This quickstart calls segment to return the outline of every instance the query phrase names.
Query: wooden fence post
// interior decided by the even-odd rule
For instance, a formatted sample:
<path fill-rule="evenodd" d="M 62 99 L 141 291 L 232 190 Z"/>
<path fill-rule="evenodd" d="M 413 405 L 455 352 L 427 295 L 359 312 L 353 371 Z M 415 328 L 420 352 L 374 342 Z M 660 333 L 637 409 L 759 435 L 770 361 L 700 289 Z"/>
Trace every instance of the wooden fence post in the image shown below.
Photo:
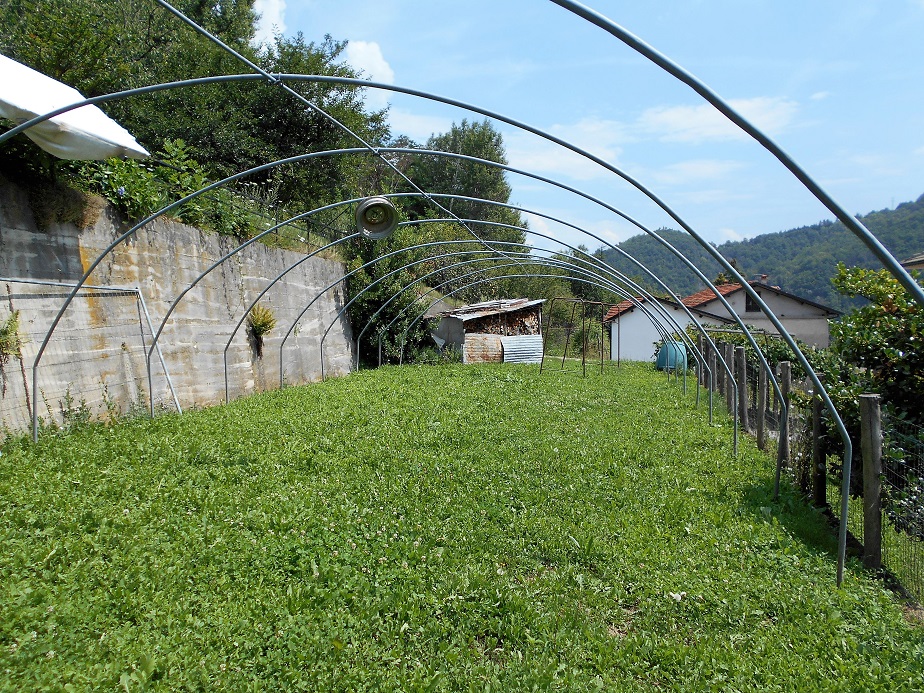
<path fill-rule="evenodd" d="M 718 360 L 715 355 L 715 349 L 709 346 L 709 368 L 712 372 L 712 381 L 709 385 L 709 389 L 713 392 L 715 392 L 719 385 L 719 381 Z"/>
<path fill-rule="evenodd" d="M 864 554 L 863 561 L 866 568 L 875 569 L 881 568 L 881 515 L 880 486 L 882 443 L 880 397 L 874 394 L 865 394 L 860 396 L 861 423 L 861 443 L 863 462 Z"/>
<path fill-rule="evenodd" d="M 757 398 L 756 407 L 756 416 L 757 418 L 756 425 L 757 444 L 760 450 L 766 450 L 766 416 L 768 379 L 766 370 L 761 365 L 759 368 Z"/>
<path fill-rule="evenodd" d="M 723 366 L 719 365 L 720 361 L 720 356 L 723 361 L 725 358 L 725 343 L 719 341 L 716 345 L 717 352 L 716 361 L 718 371 L 717 384 L 717 390 L 720 395 L 724 396 L 726 388 L 727 375 Z"/>
<path fill-rule="evenodd" d="M 739 346 L 735 348 L 736 356 L 736 369 L 738 384 L 738 400 L 740 427 L 742 431 L 748 431 L 748 409 L 749 401 L 746 353 L 745 347 Z"/>
<path fill-rule="evenodd" d="M 814 506 L 821 508 L 827 506 L 826 450 L 822 418 L 824 409 L 824 404 L 820 397 L 816 395 L 813 399 L 812 406 L 813 443 L 812 454 L 812 479 L 813 501 Z"/>
<path fill-rule="evenodd" d="M 726 361 L 732 374 L 729 378 L 725 393 L 727 409 L 730 415 L 734 416 L 735 408 L 737 404 L 735 401 L 735 386 L 736 384 L 734 376 L 735 372 L 735 348 L 734 344 L 729 343 L 725 345 L 725 355 Z M 740 389 L 740 382 L 738 386 Z"/>
<path fill-rule="evenodd" d="M 782 469 L 789 464 L 790 456 L 789 423 L 789 408 L 791 384 L 791 364 L 787 360 L 779 363 L 779 382 L 783 400 L 780 406 L 780 418 L 778 452 L 775 485 L 775 497 L 779 497 L 780 481 Z"/>

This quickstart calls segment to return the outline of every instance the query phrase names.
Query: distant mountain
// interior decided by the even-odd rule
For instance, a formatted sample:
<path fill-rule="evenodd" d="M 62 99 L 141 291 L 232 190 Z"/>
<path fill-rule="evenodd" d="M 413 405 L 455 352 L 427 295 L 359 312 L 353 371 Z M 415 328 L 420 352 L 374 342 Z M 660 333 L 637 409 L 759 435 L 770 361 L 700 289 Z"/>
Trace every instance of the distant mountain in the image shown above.
<path fill-rule="evenodd" d="M 768 283 L 779 286 L 786 291 L 841 310 L 856 304 L 835 292 L 830 281 L 839 260 L 849 266 L 882 267 L 867 247 L 839 222 L 825 221 L 813 225 L 781 232 L 761 235 L 741 242 L 729 242 L 715 247 L 746 277 L 752 280 L 766 273 Z M 924 251 L 924 194 L 917 201 L 904 203 L 895 208 L 872 212 L 859 218 L 900 261 Z M 705 288 L 702 282 L 667 250 L 648 235 L 639 235 L 618 245 L 663 278 L 676 294 L 685 295 Z M 721 272 L 721 266 L 685 232 L 662 228 L 657 233 L 694 262 L 711 281 Z M 620 271 L 636 279 L 643 279 L 646 286 L 659 293 L 664 292 L 635 265 L 611 249 L 603 251 L 605 259 Z"/>

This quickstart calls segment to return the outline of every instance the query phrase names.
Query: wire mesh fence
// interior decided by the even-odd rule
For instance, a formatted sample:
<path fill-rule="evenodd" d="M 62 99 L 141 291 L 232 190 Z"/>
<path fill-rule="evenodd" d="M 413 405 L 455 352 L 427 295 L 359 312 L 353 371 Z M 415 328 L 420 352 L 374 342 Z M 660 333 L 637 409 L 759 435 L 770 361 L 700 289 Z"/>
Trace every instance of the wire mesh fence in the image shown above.
<path fill-rule="evenodd" d="M 924 427 L 883 415 L 881 440 L 881 472 L 876 479 L 879 492 L 874 505 L 864 487 L 864 466 L 872 463 L 862 455 L 862 440 L 852 441 L 854 452 L 846 516 L 849 550 L 853 555 L 862 556 L 868 567 L 884 569 L 906 595 L 924 603 Z M 808 498 L 819 498 L 835 520 L 840 523 L 843 504 L 843 457 L 828 451 L 828 433 L 823 421 L 815 425 L 813 408 L 793 405 L 790 409 L 790 452 L 783 466 L 783 476 Z M 814 488 L 820 478 L 814 470 L 816 464 L 823 467 L 821 496 L 815 496 Z M 870 514 L 879 513 L 879 522 L 870 523 Z"/>
<path fill-rule="evenodd" d="M 611 304 L 568 298 L 557 297 L 550 301 L 542 330 L 543 340 L 543 366 L 564 369 L 570 363 L 580 362 L 582 370 L 589 367 L 604 368 L 609 362 L 611 355 L 609 331 L 602 321 Z"/>
<path fill-rule="evenodd" d="M 864 464 L 872 464 L 863 458 L 861 440 L 853 440 L 853 466 L 846 515 L 849 551 L 864 558 L 866 565 L 875 568 L 881 567 L 898 582 L 906 594 L 918 601 L 924 601 L 924 427 L 884 412 L 881 424 L 881 440 L 873 442 L 881 457 L 881 474 L 876 475 L 875 491 L 865 491 Z M 741 349 L 732 356 L 725 343 L 717 340 L 717 350 L 705 349 L 706 361 L 714 370 L 714 385 L 716 406 L 725 406 L 768 452 L 777 451 L 781 481 L 800 491 L 811 503 L 823 507 L 839 524 L 843 502 L 843 458 L 837 451 L 836 441 L 829 440 L 827 416 L 809 380 L 790 379 L 789 363 L 771 364 L 784 398 L 789 401 L 788 414 L 784 419 L 779 397 L 761 375 L 761 365 L 748 358 L 738 385 L 745 395 L 736 404 L 730 393 L 731 384 L 717 356 L 731 360 L 730 369 L 735 372 L 734 359 L 740 357 Z M 867 502 L 874 497 L 878 504 L 871 511 Z M 701 372 L 700 383 L 707 386 L 708 376 Z M 879 522 L 869 521 L 872 514 L 879 514 Z"/>
<path fill-rule="evenodd" d="M 883 418 L 882 493 L 882 562 L 919 601 L 924 601 L 924 427 L 885 414 Z"/>

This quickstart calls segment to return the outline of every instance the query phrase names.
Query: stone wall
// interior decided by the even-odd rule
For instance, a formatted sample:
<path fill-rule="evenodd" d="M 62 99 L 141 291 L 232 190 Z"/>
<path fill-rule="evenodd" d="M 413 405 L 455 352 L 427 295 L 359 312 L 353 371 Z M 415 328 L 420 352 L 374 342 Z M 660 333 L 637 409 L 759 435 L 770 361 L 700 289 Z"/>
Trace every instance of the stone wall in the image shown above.
<path fill-rule="evenodd" d="M 145 405 L 148 401 L 147 352 L 170 305 L 199 274 L 239 244 L 235 239 L 213 235 L 170 220 L 157 220 L 108 253 L 87 281 L 98 289 L 82 289 L 63 315 L 42 357 L 38 371 L 39 416 L 61 422 L 64 410 L 89 410 L 98 415 Z M 23 358 L 5 357 L 0 370 L 0 429 L 23 432 L 31 426 L 32 364 L 48 329 L 73 285 L 106 247 L 129 228 L 110 207 L 104 208 L 93 226 L 82 231 L 72 224 L 54 224 L 38 229 L 25 191 L 0 179 L 0 325 L 18 310 Z M 222 403 L 225 395 L 224 351 L 233 329 L 249 304 L 273 278 L 305 256 L 255 243 L 221 264 L 184 296 L 165 325 L 158 344 L 180 405 L 184 408 Z M 261 356 L 248 338 L 246 323 L 237 331 L 227 351 L 229 393 L 232 399 L 280 384 L 280 343 L 297 317 L 318 292 L 344 274 L 342 263 L 316 256 L 300 264 L 260 299 L 277 317 L 277 327 L 265 337 Z M 348 374 L 354 354 L 347 318 L 335 319 L 345 300 L 342 285 L 326 292 L 297 323 L 284 345 L 282 374 L 287 385 L 320 379 L 320 335 L 335 322 L 324 343 L 325 375 Z M 152 359 L 154 405 L 174 408 L 174 397 L 156 352 Z"/>

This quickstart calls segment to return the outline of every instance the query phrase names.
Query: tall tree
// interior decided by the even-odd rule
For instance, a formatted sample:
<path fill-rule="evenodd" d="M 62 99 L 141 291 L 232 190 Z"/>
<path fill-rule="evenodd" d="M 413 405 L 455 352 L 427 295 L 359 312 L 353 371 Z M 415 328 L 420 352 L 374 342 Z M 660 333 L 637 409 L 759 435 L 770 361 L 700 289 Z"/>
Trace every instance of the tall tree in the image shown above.
<path fill-rule="evenodd" d="M 252 72 L 244 64 L 152 2 L 109 0 L 10 0 L 0 5 L 0 52 L 94 96 L 146 85 L 199 77 Z M 101 106 L 127 128 L 151 151 L 159 150 L 165 140 L 183 140 L 211 177 L 218 178 L 267 162 L 307 152 L 357 146 L 357 140 L 317 110 L 306 106 L 277 86 L 259 82 L 226 83 L 159 92 Z M 253 62 L 271 72 L 355 77 L 357 73 L 342 61 L 343 43 L 327 37 L 319 44 L 307 42 L 302 35 L 276 38 L 272 44 L 259 49 L 251 44 L 256 16 L 252 0 L 175 0 L 176 7 Z M 316 160 L 274 175 L 277 198 L 298 211 L 355 194 L 356 166 L 369 166 L 369 157 L 348 161 L 343 156 Z M 293 81 L 290 86 L 368 142 L 379 145 L 388 135 L 385 113 L 366 110 L 362 89 Z M 269 184 L 270 173 L 255 182 Z"/>
<path fill-rule="evenodd" d="M 470 161 L 431 155 L 419 155 L 412 160 L 408 169 L 409 177 L 426 192 L 459 195 L 507 204 L 510 200 L 511 188 L 502 169 Z M 507 160 L 502 136 L 488 120 L 473 123 L 463 119 L 462 124 L 453 124 L 449 132 L 431 136 L 424 147 L 430 150 L 454 153 L 504 164 Z M 460 218 L 481 220 L 523 227 L 527 225 L 517 211 L 493 205 L 461 200 L 444 200 L 439 203 Z M 472 227 L 481 238 L 522 242 L 525 236 L 523 232 L 485 224 L 476 224 Z M 418 199 L 409 208 L 409 213 L 418 216 L 446 215 L 432 205 Z"/>

